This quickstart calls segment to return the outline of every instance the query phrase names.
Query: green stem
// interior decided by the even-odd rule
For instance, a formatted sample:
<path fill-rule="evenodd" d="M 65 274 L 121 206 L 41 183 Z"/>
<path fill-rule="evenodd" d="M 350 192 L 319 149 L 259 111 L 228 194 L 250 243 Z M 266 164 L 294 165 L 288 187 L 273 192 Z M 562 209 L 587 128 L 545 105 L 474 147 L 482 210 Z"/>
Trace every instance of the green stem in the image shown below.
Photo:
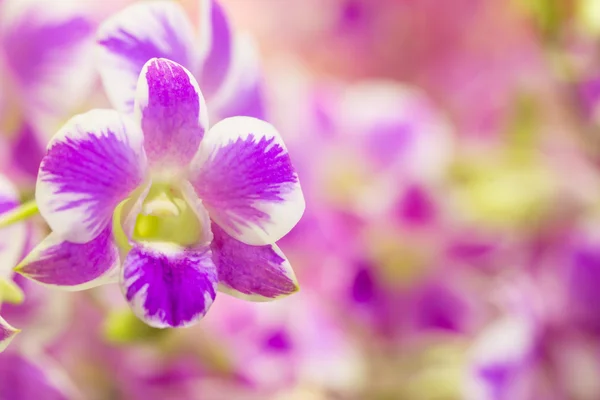
<path fill-rule="evenodd" d="M 35 199 L 28 202 L 16 208 L 9 211 L 0 217 L 0 229 L 7 227 L 15 223 L 22 221 L 31 217 L 38 214 L 39 210 L 37 205 Z"/>

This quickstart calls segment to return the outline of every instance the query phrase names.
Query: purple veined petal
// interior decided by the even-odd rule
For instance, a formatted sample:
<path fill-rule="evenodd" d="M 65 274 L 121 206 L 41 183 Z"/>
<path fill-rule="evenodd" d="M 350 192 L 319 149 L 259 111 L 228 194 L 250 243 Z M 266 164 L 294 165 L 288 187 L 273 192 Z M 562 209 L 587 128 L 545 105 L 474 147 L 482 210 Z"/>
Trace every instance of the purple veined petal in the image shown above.
<path fill-rule="evenodd" d="M 288 261 L 280 250 L 275 244 L 259 246 L 253 246 L 245 244 L 231 237 L 217 225 L 213 223 L 212 230 L 214 237 L 211 247 L 213 252 L 213 259 L 217 268 L 219 279 L 219 289 L 223 292 L 242 299 L 254 301 L 268 301 L 291 294 L 299 290 L 298 284 L 294 273 Z"/>
<path fill-rule="evenodd" d="M 178 3 L 173 1 L 146 1 L 133 4 L 105 21 L 98 30 L 97 39 L 97 52 L 100 73 L 106 93 L 113 106 L 122 112 L 133 112 L 135 95 L 139 75 L 144 65 L 152 58 L 161 57 L 172 60 L 194 70 L 197 64 L 197 56 L 194 51 L 194 30 L 184 11 Z"/>
<path fill-rule="evenodd" d="M 113 110 L 93 110 L 70 119 L 53 138 L 41 163 L 36 186 L 36 198 L 41 214 L 54 232 L 65 240 L 77 243 L 84 243 L 98 236 L 110 222 L 116 206 L 143 182 L 146 172 L 146 157 L 142 147 L 143 137 L 139 127 L 128 118 Z"/>
<path fill-rule="evenodd" d="M 19 400 L 39 399 L 48 400 L 65 400 L 77 398 L 81 398 L 65 371 L 50 358 L 37 352 L 30 354 L 10 350 L 0 356 L 0 398 L 4 399 Z"/>
<path fill-rule="evenodd" d="M 221 5 L 215 0 L 200 0 L 200 32 L 201 54 L 201 68 L 199 76 L 199 82 L 207 98 L 211 98 L 219 89 L 225 78 L 230 68 L 233 44 L 233 34 L 227 17 Z"/>
<path fill-rule="evenodd" d="M 83 290 L 109 283 L 113 283 L 118 281 L 117 271 L 120 264 L 119 251 L 112 239 L 112 231 L 109 225 L 98 236 L 86 243 L 74 243 L 66 241 L 57 234 L 53 232 L 44 240 L 16 267 L 16 271 L 28 278 L 45 285 L 57 287 L 67 290 Z"/>
<path fill-rule="evenodd" d="M 481 337 L 476 340 L 470 351 L 469 360 L 469 367 L 464 384 L 464 399 L 469 400 L 509 400 L 522 398 L 522 391 L 525 390 L 523 379 L 526 375 L 525 370 L 532 358 L 536 343 L 535 332 L 532 322 L 522 317 L 507 316 L 493 324 L 482 333 Z"/>
<path fill-rule="evenodd" d="M 187 69 L 173 61 L 154 58 L 147 62 L 141 71 L 137 88 L 135 106 L 135 117 L 140 121 L 144 137 L 144 147 L 151 167 L 158 166 L 163 171 L 173 169 L 186 169 L 197 151 L 208 124 L 207 109 L 201 92 L 195 79 Z"/>
<path fill-rule="evenodd" d="M 129 253 L 124 261 L 122 281 L 122 289 L 127 300 L 137 316 L 151 326 L 160 328 L 189 326 L 201 319 L 206 313 L 215 299 L 218 279 L 216 269 L 211 258 L 211 252 L 209 248 L 196 249 L 182 249 L 177 246 L 164 243 L 153 243 L 152 245 L 138 244 Z"/>
<path fill-rule="evenodd" d="M 211 112 L 217 115 L 219 120 L 235 116 L 247 116 L 265 120 L 266 113 L 263 87 L 262 72 L 259 61 L 258 50 L 253 40 L 248 35 L 238 35 L 236 38 L 231 66 L 223 83 L 216 94 L 210 98 Z"/>
<path fill-rule="evenodd" d="M 0 352 L 3 352 L 8 347 L 10 343 L 14 338 L 20 331 L 12 326 L 0 316 Z"/>
<path fill-rule="evenodd" d="M 0 228 L 0 279 L 10 279 L 13 273 L 12 270 L 22 256 L 28 237 L 28 231 L 25 223 L 17 223 L 4 228 Z M 4 176 L 0 175 L 0 216 L 4 213 L 19 205 L 19 194 L 16 188 Z"/>
<path fill-rule="evenodd" d="M 76 2 L 59 2 L 32 0 L 8 1 L 0 13 L 0 48 L 4 50 L 7 67 L 8 76 L 16 91 L 10 95 L 20 106 L 41 146 L 45 145 L 49 139 L 48 130 L 52 131 L 89 95 L 96 78 L 92 55 L 92 49 L 94 25 L 86 9 Z"/>
<path fill-rule="evenodd" d="M 286 148 L 279 134 L 274 127 L 266 122 L 250 117 L 234 117 L 223 120 L 210 129 L 200 146 L 200 150 L 192 164 L 192 175 L 190 180 L 212 219 L 232 237 L 250 245 L 260 245 L 274 243 L 290 231 L 299 220 L 305 210 L 305 203 L 298 177 L 292 164 Z"/>

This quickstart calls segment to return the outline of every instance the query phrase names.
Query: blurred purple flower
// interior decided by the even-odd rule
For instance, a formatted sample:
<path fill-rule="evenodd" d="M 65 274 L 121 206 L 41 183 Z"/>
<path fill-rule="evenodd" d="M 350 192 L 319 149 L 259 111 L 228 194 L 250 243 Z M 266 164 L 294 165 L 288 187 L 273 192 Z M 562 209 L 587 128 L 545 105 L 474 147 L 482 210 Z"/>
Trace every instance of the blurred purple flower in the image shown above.
<path fill-rule="evenodd" d="M 50 400 L 66 400 L 74 398 L 78 398 L 75 390 L 70 381 L 59 366 L 42 354 L 26 354 L 9 351 L 0 355 L 0 398 L 4 399 L 19 400 L 39 399 Z"/>
<path fill-rule="evenodd" d="M 8 165 L 13 168 L 18 167 L 23 172 L 34 175 L 42 155 L 41 151 L 56 128 L 74 111 L 90 92 L 95 76 L 91 58 L 93 23 L 86 9 L 74 1 L 55 2 L 43 0 L 7 0 L 0 5 L 0 78 L 2 82 L 0 92 L 0 133 L 9 135 L 13 148 L 14 165 Z"/>

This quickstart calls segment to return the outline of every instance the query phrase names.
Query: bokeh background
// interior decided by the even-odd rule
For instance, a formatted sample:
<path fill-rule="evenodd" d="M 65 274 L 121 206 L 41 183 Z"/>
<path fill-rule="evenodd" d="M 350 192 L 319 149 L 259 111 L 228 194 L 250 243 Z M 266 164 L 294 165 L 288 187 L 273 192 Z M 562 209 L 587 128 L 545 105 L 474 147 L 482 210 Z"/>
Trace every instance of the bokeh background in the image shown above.
<path fill-rule="evenodd" d="M 259 52 L 267 119 L 280 131 L 298 170 L 307 203 L 305 216 L 279 244 L 299 277 L 301 292 L 272 303 L 249 303 L 221 294 L 206 317 L 191 329 L 158 330 L 146 326 L 131 314 L 117 287 L 107 286 L 83 292 L 64 292 L 43 288 L 16 275 L 27 296 L 23 305 L 2 304 L 1 315 L 23 331 L 0 357 L 0 399 L 5 400 L 36 399 L 143 400 L 165 399 L 420 400 L 600 400 L 600 34 L 600 0 L 220 0 L 236 30 L 247 33 Z M 90 51 L 97 25 L 132 1 L 80 1 L 0 0 L 0 172 L 17 185 L 23 200 L 31 199 L 43 146 L 69 116 L 92 108 L 108 106 Z M 58 32 L 15 36 L 15 24 L 36 24 L 63 7 L 76 9 L 84 22 L 78 34 L 60 39 L 61 44 L 80 39 L 81 59 L 63 60 L 57 68 L 71 68 L 67 82 L 53 79 L 41 93 L 30 88 L 50 59 L 61 58 L 61 45 L 50 48 L 43 38 L 57 38 Z M 32 246 L 48 232 L 41 218 L 31 221 Z M 180 1 L 195 21 L 197 1 Z M 35 4 L 31 16 L 21 17 L 25 4 Z"/>

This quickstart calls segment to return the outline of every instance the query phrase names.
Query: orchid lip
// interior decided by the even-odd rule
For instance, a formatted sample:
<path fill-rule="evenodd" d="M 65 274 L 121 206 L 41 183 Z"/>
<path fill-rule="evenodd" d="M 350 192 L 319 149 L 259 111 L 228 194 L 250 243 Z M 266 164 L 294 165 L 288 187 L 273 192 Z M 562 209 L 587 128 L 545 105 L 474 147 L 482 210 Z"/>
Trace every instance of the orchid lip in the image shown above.
<path fill-rule="evenodd" d="M 157 242 L 170 243 L 184 247 L 192 246 L 198 243 L 201 239 L 204 227 L 186 200 L 182 190 L 176 185 L 165 183 L 153 183 L 142 202 L 140 211 L 135 217 L 135 222 L 131 236 L 134 242 Z"/>

